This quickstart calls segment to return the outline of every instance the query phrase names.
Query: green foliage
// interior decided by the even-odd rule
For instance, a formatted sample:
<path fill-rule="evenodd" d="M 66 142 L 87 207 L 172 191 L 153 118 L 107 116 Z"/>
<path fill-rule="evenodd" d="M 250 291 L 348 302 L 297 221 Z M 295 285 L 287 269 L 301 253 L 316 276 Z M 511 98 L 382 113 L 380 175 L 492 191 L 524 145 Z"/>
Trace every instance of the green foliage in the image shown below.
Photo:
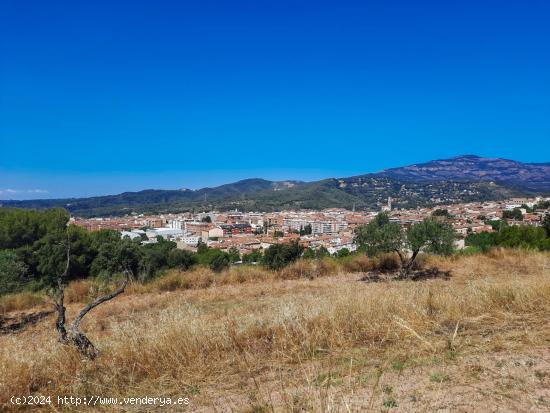
<path fill-rule="evenodd" d="M 370 257 L 383 253 L 401 250 L 403 245 L 403 235 L 399 224 L 390 222 L 388 213 L 380 213 L 367 225 L 356 228 L 355 233 L 356 241 L 359 245 L 360 250 L 366 252 Z"/>
<path fill-rule="evenodd" d="M 500 232 L 496 233 L 495 239 L 498 246 L 513 248 L 535 248 L 541 250 L 550 250 L 550 239 L 547 238 L 544 228 L 521 225 L 517 226 L 509 226 L 502 228 Z"/>
<path fill-rule="evenodd" d="M 301 236 L 308 235 L 312 234 L 312 228 L 311 224 L 306 224 L 305 226 L 300 228 L 299 233 Z"/>
<path fill-rule="evenodd" d="M 433 218 L 428 218 L 420 222 L 413 225 L 407 230 L 406 237 L 407 245 L 410 250 L 414 252 L 418 252 L 422 249 L 426 252 L 441 255 L 449 255 L 453 253 L 455 236 L 452 226 L 447 222 L 442 222 Z"/>
<path fill-rule="evenodd" d="M 348 248 L 343 248 L 339 250 L 333 255 L 338 258 L 343 258 L 351 255 L 351 253 Z"/>
<path fill-rule="evenodd" d="M 217 255 L 211 261 L 209 266 L 212 271 L 216 272 L 220 272 L 225 269 L 229 267 L 230 263 L 230 259 L 228 254 L 224 253 Z"/>
<path fill-rule="evenodd" d="M 534 212 L 534 208 L 532 208 L 525 204 L 522 204 L 521 207 L 523 209 L 525 209 L 527 213 L 532 213 Z"/>
<path fill-rule="evenodd" d="M 278 270 L 295 261 L 301 256 L 303 249 L 296 240 L 292 242 L 288 243 L 275 244 L 266 249 L 263 259 L 263 264 L 269 269 L 274 270 Z"/>
<path fill-rule="evenodd" d="M 487 252 L 491 247 L 496 246 L 496 233 L 492 232 L 493 233 L 485 232 L 477 233 L 468 235 L 465 240 L 465 245 L 469 247 L 474 247 L 478 250 L 483 252 Z"/>
<path fill-rule="evenodd" d="M 246 264 L 261 262 L 263 256 L 261 251 L 259 250 L 253 250 L 252 252 L 243 255 L 242 258 L 243 263 L 248 263 Z"/>
<path fill-rule="evenodd" d="M 197 259 L 196 254 L 189 251 L 177 249 L 171 249 L 168 254 L 168 266 L 171 268 L 177 268 L 183 271 L 187 270 L 197 263 Z"/>
<path fill-rule="evenodd" d="M 518 220 L 518 221 L 523 220 L 523 215 L 520 209 L 519 208 L 515 208 L 512 210 L 507 210 L 503 211 L 503 219 L 507 219 Z"/>
<path fill-rule="evenodd" d="M 230 247 L 228 251 L 228 256 L 230 263 L 235 263 L 241 260 L 241 257 L 239 252 L 237 248 L 233 247 Z"/>
<path fill-rule="evenodd" d="M 403 270 L 406 274 L 412 267 L 420 250 L 436 254 L 447 255 L 453 253 L 455 235 L 451 226 L 447 221 L 436 218 L 427 218 L 420 222 L 412 225 L 406 231 L 402 230 L 399 224 L 390 222 L 388 214 L 380 213 L 366 226 L 358 227 L 355 232 L 359 248 L 370 256 L 374 256 L 390 252 L 397 252 L 402 262 Z M 413 254 L 407 259 L 409 250 Z"/>
<path fill-rule="evenodd" d="M 15 252 L 7 250 L 0 250 L 0 295 L 16 292 L 16 291 L 20 290 L 25 280 L 24 279 L 27 273 L 27 267 L 20 259 Z"/>
<path fill-rule="evenodd" d="M 168 267 L 168 256 L 170 251 L 176 248 L 176 243 L 174 242 L 164 240 L 162 237 L 157 237 L 157 243 L 146 244 L 142 249 L 143 251 L 143 256 L 141 260 L 141 265 L 140 278 L 144 280 L 151 279 L 159 272 Z"/>
<path fill-rule="evenodd" d="M 201 220 L 201 222 L 210 223 L 212 223 L 212 221 L 211 217 L 207 215 L 208 216 L 203 217 Z"/>
<path fill-rule="evenodd" d="M 433 217 L 446 217 L 446 218 L 450 217 L 449 211 L 446 209 L 436 209 L 432 214 Z"/>
<path fill-rule="evenodd" d="M 0 249 L 15 249 L 32 244 L 47 234 L 55 232 L 63 231 L 69 219 L 68 213 L 62 209 L 56 209 L 41 211 L 28 210 L 11 208 L 0 208 Z"/>
<path fill-rule="evenodd" d="M 502 226 L 507 225 L 507 224 L 505 220 L 488 220 L 484 222 L 484 223 L 491 226 L 494 231 L 498 231 Z"/>
<path fill-rule="evenodd" d="M 315 249 L 313 248 L 307 248 L 303 253 L 303 258 L 312 259 L 322 259 L 322 258 L 330 256 L 330 254 L 327 249 L 323 246 L 320 247 Z"/>
<path fill-rule="evenodd" d="M 550 250 L 550 239 L 544 228 L 540 227 L 535 227 L 523 225 L 515 226 L 504 225 L 498 232 L 471 234 L 465 240 L 465 244 L 469 246 L 474 247 L 484 252 L 488 251 L 492 247 L 498 246 L 512 248 L 522 248 L 544 250 Z"/>
<path fill-rule="evenodd" d="M 217 259 L 220 256 L 227 256 L 228 254 L 224 252 L 219 249 L 214 248 L 210 248 L 203 244 L 203 246 L 198 250 L 197 255 L 197 259 L 199 264 L 206 267 L 210 267 L 213 261 Z M 229 263 L 229 257 L 228 260 Z"/>
<path fill-rule="evenodd" d="M 209 249 L 206 243 L 203 242 L 200 238 L 197 244 L 197 254 L 201 255 Z"/>

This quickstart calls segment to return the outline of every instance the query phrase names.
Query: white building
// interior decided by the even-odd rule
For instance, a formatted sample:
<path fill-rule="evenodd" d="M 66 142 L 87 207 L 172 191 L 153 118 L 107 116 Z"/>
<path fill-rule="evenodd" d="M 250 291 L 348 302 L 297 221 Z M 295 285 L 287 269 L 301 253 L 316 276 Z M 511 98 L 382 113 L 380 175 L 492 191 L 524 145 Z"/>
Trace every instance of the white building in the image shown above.
<path fill-rule="evenodd" d="M 173 239 L 178 238 L 183 236 L 184 234 L 183 230 L 179 229 L 167 228 L 154 228 L 149 230 L 148 231 L 147 229 L 146 234 L 149 239 L 154 239 L 158 236 L 160 236 L 164 238 L 165 239 Z"/>

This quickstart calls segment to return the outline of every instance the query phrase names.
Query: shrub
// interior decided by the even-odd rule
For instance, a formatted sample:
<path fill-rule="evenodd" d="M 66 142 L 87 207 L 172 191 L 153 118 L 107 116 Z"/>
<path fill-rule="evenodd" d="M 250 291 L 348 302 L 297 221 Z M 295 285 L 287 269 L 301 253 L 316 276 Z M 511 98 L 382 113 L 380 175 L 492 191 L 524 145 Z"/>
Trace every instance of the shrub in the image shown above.
<path fill-rule="evenodd" d="M 19 259 L 16 253 L 8 250 L 0 251 L 0 295 L 17 291 L 22 288 L 27 270 L 27 266 Z"/>
<path fill-rule="evenodd" d="M 268 269 L 275 270 L 279 270 L 297 260 L 302 255 L 303 247 L 296 241 L 284 244 L 275 244 L 270 246 L 264 253 L 263 262 Z"/>
<path fill-rule="evenodd" d="M 193 252 L 177 249 L 171 249 L 168 254 L 168 266 L 172 268 L 177 268 L 183 271 L 187 270 L 197 263 L 197 259 L 196 254 L 192 253 Z"/>
<path fill-rule="evenodd" d="M 219 255 L 215 257 L 214 258 L 211 262 L 209 266 L 211 270 L 218 273 L 225 269 L 229 267 L 230 263 L 230 259 L 228 255 L 226 254 L 222 254 L 224 255 Z"/>

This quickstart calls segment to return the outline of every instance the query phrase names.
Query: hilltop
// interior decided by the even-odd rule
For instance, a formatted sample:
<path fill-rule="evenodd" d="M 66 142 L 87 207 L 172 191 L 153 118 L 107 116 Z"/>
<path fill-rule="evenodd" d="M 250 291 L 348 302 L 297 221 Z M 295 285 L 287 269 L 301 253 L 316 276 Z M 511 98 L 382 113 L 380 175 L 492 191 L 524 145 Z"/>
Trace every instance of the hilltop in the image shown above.
<path fill-rule="evenodd" d="M 524 163 L 506 159 L 496 158 L 486 158 L 474 155 L 463 155 L 448 159 L 428 161 L 429 162 L 402 167 L 387 169 L 376 175 L 417 182 L 428 181 L 453 180 L 476 181 L 492 181 L 500 185 L 525 191 L 540 192 L 550 191 L 550 163 Z"/>
<path fill-rule="evenodd" d="M 82 198 L 18 201 L 3 201 L 1 206 L 31 208 L 64 207 L 74 215 L 88 216 L 122 215 L 132 213 L 148 213 L 177 212 L 193 210 L 227 210 L 236 208 L 246 211 L 273 211 L 285 209 L 319 209 L 332 207 L 349 208 L 377 208 L 392 196 L 395 206 L 409 208 L 432 205 L 440 203 L 467 202 L 502 199 L 519 196 L 550 193 L 550 163 L 527 163 L 497 158 L 485 158 L 473 155 L 464 155 L 457 157 L 390 169 L 352 177 L 332 178 L 311 182 L 291 181 L 271 181 L 257 178 L 244 180 L 211 188 L 170 190 L 150 189 L 113 195 Z"/>

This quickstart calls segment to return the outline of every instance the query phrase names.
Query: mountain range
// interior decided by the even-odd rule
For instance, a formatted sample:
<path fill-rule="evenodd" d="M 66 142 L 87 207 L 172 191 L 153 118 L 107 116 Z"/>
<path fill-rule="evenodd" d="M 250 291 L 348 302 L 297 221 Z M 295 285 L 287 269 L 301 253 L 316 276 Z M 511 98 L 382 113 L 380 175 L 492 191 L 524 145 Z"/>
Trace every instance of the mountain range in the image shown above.
<path fill-rule="evenodd" d="M 127 192 L 115 195 L 80 198 L 14 201 L 1 201 L 1 207 L 41 208 L 64 207 L 74 215 L 85 217 L 119 215 L 134 213 L 151 213 L 235 209 L 253 211 L 273 211 L 287 209 L 319 209 L 332 207 L 366 209 L 376 209 L 386 202 L 388 197 L 392 197 L 394 206 L 408 208 L 444 203 L 467 202 L 502 199 L 514 196 L 526 196 L 538 194 L 550 194 L 550 163 L 526 163 L 498 158 L 486 158 L 474 155 L 464 155 L 451 158 L 389 169 L 375 173 L 343 178 L 331 178 L 313 182 L 291 181 L 272 181 L 261 179 L 247 179 L 213 188 L 169 190 L 150 189 L 137 192 Z"/>

